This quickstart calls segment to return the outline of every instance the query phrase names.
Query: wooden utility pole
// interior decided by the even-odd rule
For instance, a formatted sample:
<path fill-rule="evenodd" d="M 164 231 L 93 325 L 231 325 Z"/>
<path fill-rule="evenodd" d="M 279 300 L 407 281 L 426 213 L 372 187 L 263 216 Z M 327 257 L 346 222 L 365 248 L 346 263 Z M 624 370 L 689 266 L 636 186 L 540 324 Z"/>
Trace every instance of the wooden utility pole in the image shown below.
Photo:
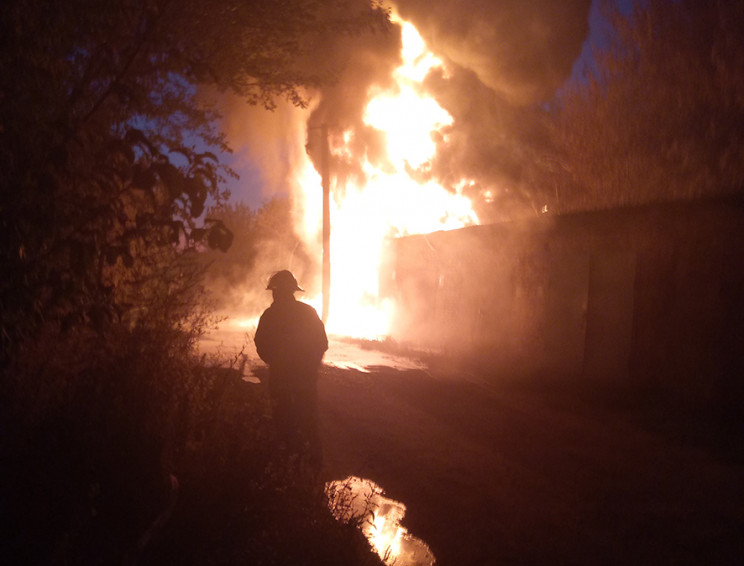
<path fill-rule="evenodd" d="M 330 153 L 328 139 L 328 126 L 325 124 L 321 126 L 321 168 L 323 196 L 322 243 L 322 317 L 323 324 L 327 322 L 329 310 L 330 288 L 330 175 L 329 171 Z"/>

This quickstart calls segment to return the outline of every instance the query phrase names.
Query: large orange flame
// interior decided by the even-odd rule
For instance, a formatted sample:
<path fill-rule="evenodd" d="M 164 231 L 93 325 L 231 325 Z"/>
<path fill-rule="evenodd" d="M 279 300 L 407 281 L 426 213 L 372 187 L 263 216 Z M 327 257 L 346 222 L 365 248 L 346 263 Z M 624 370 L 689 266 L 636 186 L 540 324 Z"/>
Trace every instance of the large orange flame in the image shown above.
<path fill-rule="evenodd" d="M 331 285 L 328 332 L 353 337 L 378 338 L 388 334 L 393 306 L 379 296 L 379 272 L 384 241 L 389 237 L 451 229 L 478 222 L 470 201 L 462 195 L 448 190 L 432 180 L 422 181 L 436 152 L 435 135 L 446 144 L 444 130 L 454 120 L 422 87 L 423 80 L 434 68 L 445 72 L 443 63 L 430 52 L 412 23 L 398 21 L 402 27 L 402 64 L 394 72 L 394 87 L 372 92 L 363 117 L 365 124 L 383 133 L 387 143 L 385 168 L 374 165 L 364 156 L 359 157 L 365 180 L 358 185 L 336 186 L 332 193 L 330 254 L 331 260 Z M 301 231 L 308 237 L 314 233 L 316 238 L 321 216 L 320 176 L 314 170 L 301 173 L 298 184 L 304 188 L 304 216 Z M 331 154 L 348 159 L 352 152 L 347 141 L 353 139 L 354 132 L 350 130 L 337 137 L 343 143 L 331 147 Z M 320 311 L 321 296 L 309 300 Z"/>

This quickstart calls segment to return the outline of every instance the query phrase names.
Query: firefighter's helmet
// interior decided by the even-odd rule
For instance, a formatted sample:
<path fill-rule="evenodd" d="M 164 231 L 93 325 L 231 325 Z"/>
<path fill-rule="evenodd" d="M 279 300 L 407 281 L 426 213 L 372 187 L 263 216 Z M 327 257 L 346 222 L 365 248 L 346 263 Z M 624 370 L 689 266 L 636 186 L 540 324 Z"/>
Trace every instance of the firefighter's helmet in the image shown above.
<path fill-rule="evenodd" d="M 288 290 L 293 292 L 298 291 L 304 291 L 298 284 L 297 280 L 291 272 L 287 270 L 281 270 L 272 275 L 267 286 L 267 290 Z"/>

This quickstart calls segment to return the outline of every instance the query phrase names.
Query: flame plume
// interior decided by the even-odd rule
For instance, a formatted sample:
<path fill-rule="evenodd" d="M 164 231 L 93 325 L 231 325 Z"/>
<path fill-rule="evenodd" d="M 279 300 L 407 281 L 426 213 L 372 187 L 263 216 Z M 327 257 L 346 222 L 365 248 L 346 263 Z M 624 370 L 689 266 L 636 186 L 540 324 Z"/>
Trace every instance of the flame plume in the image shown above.
<path fill-rule="evenodd" d="M 331 214 L 331 287 L 328 332 L 352 337 L 375 338 L 387 335 L 392 314 L 390 303 L 379 296 L 379 273 L 382 249 L 386 238 L 458 228 L 478 221 L 468 198 L 442 187 L 429 173 L 439 143 L 447 143 L 446 128 L 452 125 L 453 119 L 423 88 L 424 78 L 434 70 L 447 74 L 443 63 L 431 53 L 412 23 L 399 21 L 402 28 L 402 64 L 393 72 L 393 86 L 385 89 L 377 87 L 371 91 L 363 115 L 364 126 L 377 131 L 385 144 L 382 158 L 370 159 L 368 155 L 354 155 L 354 140 L 359 133 L 350 127 L 332 138 L 330 151 L 334 159 L 345 162 L 355 160 L 363 175 L 345 179 L 345 185 L 332 187 Z M 320 180 L 315 170 L 302 173 L 304 212 L 301 230 L 309 241 L 317 240 L 317 228 L 320 224 Z M 321 297 L 309 300 L 319 310 Z M 312 167 L 308 159 L 304 167 Z"/>

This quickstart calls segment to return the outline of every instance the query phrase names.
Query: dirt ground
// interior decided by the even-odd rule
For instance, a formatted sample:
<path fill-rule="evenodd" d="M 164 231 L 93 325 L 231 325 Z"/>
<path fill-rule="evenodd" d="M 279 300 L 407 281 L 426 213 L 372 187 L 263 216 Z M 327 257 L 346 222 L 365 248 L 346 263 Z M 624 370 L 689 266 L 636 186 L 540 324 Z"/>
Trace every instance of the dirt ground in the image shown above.
<path fill-rule="evenodd" d="M 744 553 L 744 467 L 718 455 L 698 442 L 689 442 L 666 427 L 651 426 L 633 408 L 633 399 L 614 404 L 573 390 L 536 383 L 526 383 L 449 368 L 426 367 L 416 361 L 375 352 L 347 342 L 333 341 L 320 381 L 320 420 L 324 454 L 324 480 L 337 480 L 353 474 L 374 481 L 385 489 L 386 496 L 405 503 L 407 510 L 402 526 L 429 545 L 439 565 L 584 564 L 588 565 L 741 564 Z"/>

